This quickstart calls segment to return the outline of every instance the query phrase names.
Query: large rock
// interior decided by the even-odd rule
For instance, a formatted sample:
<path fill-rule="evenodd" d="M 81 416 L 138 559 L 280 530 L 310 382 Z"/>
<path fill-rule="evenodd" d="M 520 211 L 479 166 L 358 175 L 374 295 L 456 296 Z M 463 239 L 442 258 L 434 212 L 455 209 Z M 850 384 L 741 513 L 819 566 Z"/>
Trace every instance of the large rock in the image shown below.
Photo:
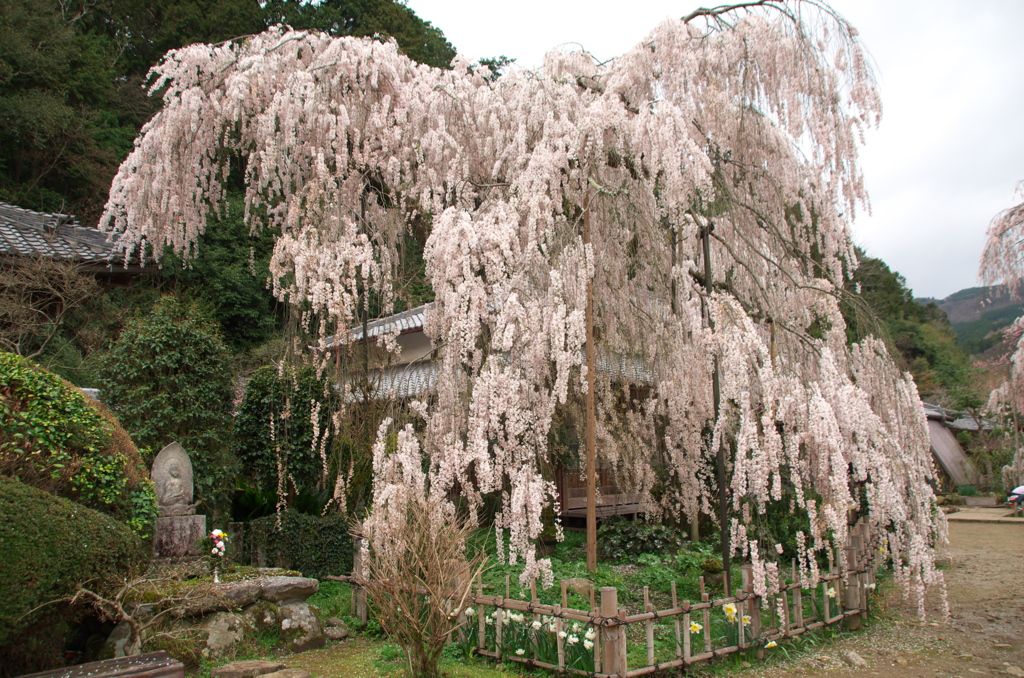
<path fill-rule="evenodd" d="M 263 599 L 274 602 L 304 601 L 318 591 L 319 583 L 315 578 L 280 576 L 262 579 Z"/>
<path fill-rule="evenodd" d="M 277 662 L 258 660 L 245 660 L 231 663 L 211 670 L 211 678 L 254 678 L 279 671 L 285 668 L 285 664 Z"/>
<path fill-rule="evenodd" d="M 301 669 L 288 668 L 269 674 L 264 674 L 263 678 L 311 678 L 310 673 Z"/>
<path fill-rule="evenodd" d="M 252 627 L 242 615 L 225 612 L 217 612 L 206 618 L 198 628 L 207 631 L 206 647 L 203 652 L 204 656 L 216 658 L 234 654 L 235 646 L 243 640 Z"/>
<path fill-rule="evenodd" d="M 329 627 L 324 630 L 324 633 L 327 639 L 332 640 L 342 640 L 348 637 L 350 633 L 347 627 L 342 626 L 340 627 Z"/>
<path fill-rule="evenodd" d="M 326 641 L 318 620 L 306 602 L 294 601 L 280 606 L 281 620 L 281 629 L 289 650 L 293 652 L 300 652 L 311 649 L 322 647 Z"/>

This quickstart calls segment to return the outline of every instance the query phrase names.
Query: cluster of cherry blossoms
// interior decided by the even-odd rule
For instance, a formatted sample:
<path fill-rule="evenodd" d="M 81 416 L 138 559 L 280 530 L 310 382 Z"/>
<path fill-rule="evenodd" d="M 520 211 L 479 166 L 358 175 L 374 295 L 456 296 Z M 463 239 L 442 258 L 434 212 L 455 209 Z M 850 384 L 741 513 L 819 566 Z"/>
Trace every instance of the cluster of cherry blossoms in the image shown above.
<path fill-rule="evenodd" d="M 1024 200 L 995 216 L 988 229 L 986 245 L 982 255 L 979 277 L 985 285 L 1006 285 L 1010 294 L 1019 294 L 1024 276 L 1024 260 L 1021 255 L 1024 241 Z M 988 405 L 989 412 L 1001 414 L 1008 410 L 1014 413 L 1024 412 L 1024 316 L 1016 320 L 1011 327 L 1004 331 L 1004 340 L 1010 347 L 1010 367 L 1008 379 L 991 393 Z M 1008 488 L 1024 483 L 1024 447 L 1019 447 L 1015 452 L 1013 463 L 1003 468 L 1003 485 Z M 1017 185 L 1017 197 L 1024 199 L 1024 181 Z"/>
<path fill-rule="evenodd" d="M 717 493 L 713 459 L 720 445 L 732 450 L 729 483 L 736 552 L 752 560 L 759 595 L 780 585 L 775 550 L 746 527 L 772 503 L 786 501 L 808 517 L 809 531 L 799 535 L 800 568 L 816 577 L 818 556 L 847 537 L 847 509 L 864 501 L 904 584 L 916 590 L 939 581 L 930 547 L 944 539 L 944 524 L 932 511 L 931 464 L 925 424 L 914 385 L 876 340 L 848 347 L 839 302 L 856 260 L 848 233 L 849 220 L 866 198 L 856 158 L 860 132 L 878 119 L 879 100 L 854 30 L 836 14 L 798 1 L 662 23 L 644 42 L 619 58 L 599 65 L 587 52 L 552 52 L 539 72 L 515 69 L 496 78 L 458 58 L 450 70 L 431 69 L 400 55 L 394 43 L 331 37 L 279 27 L 241 41 L 177 49 L 154 69 L 165 103 L 116 177 L 103 221 L 125 247 L 192 252 L 211 212 L 220 208 L 232 152 L 244 158 L 247 218 L 253 229 L 280 228 L 271 267 L 275 293 L 322 319 L 321 328 L 347 328 L 366 293 L 391 303 L 408 223 L 429 216 L 425 270 L 436 296 L 424 327 L 439 351 L 436 385 L 405 427 L 382 421 L 374 451 L 374 548 L 387 549 L 389 517 L 425 494 L 447 501 L 438 521 L 454 517 L 456 495 L 475 516 L 487 493 L 502 497 L 496 521 L 505 558 L 524 564 L 522 579 L 551 579 L 550 564 L 534 555 L 545 509 L 558 499 L 550 477 L 549 440 L 556 423 L 572 420 L 588 384 L 584 355 L 588 287 L 592 288 L 597 355 L 597 438 L 601 460 L 651 513 L 713 514 Z M 721 376 L 718 408 L 712 386 L 716 363 Z"/>

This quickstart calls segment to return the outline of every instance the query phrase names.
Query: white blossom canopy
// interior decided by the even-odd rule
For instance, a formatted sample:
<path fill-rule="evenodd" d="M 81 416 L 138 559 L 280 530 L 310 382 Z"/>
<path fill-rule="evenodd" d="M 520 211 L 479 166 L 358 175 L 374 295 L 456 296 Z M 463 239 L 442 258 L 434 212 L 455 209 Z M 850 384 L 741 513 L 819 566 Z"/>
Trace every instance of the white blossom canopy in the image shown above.
<path fill-rule="evenodd" d="M 815 553 L 846 538 L 848 512 L 859 486 L 901 579 L 916 592 L 939 580 L 930 546 L 943 538 L 944 523 L 933 515 L 932 468 L 925 423 L 913 382 L 898 370 L 878 340 L 848 347 L 838 299 L 856 261 L 847 228 L 856 206 L 867 202 L 856 154 L 862 128 L 876 123 L 881 105 L 855 31 L 842 19 L 817 3 L 758 3 L 662 23 L 640 46 L 603 65 L 584 52 L 551 52 L 542 71 L 512 70 L 497 79 L 457 58 L 450 71 L 414 64 L 391 44 L 278 29 L 218 46 L 197 45 L 171 52 L 154 71 L 165 102 L 115 179 L 102 225 L 122 233 L 125 246 L 192 252 L 212 210 L 221 204 L 231 156 L 244 159 L 247 217 L 253 228 L 280 228 L 271 269 L 276 294 L 344 327 L 351 323 L 362 285 L 390 300 L 400 240 L 409 219 L 428 214 L 432 221 L 424 257 L 436 298 L 425 328 L 442 351 L 435 395 L 414 407 L 423 421 L 389 437 L 390 421 L 382 422 L 375 458 L 375 514 L 381 520 L 411 492 L 460 492 L 475 507 L 482 493 L 500 492 L 508 557 L 525 560 L 524 578 L 551 572 L 531 547 L 555 488 L 542 472 L 557 411 L 587 387 L 582 357 L 587 284 L 593 282 L 599 351 L 606 357 L 641 363 L 654 382 L 639 390 L 610 373 L 598 374 L 600 454 L 645 496 L 647 510 L 710 515 L 715 486 L 711 450 L 724 443 L 732 449 L 730 484 L 736 551 L 751 557 L 761 590 L 777 586 L 780 573 L 748 524 L 771 503 L 791 498 L 793 510 L 809 515 L 809 532 L 799 534 L 802 568 L 815 574 Z M 712 289 L 705 289 L 700 232 L 712 224 Z M 715 419 L 710 377 L 716 357 L 722 372 L 721 413 Z M 580 231 L 585 214 L 592 224 L 592 243 L 585 246 Z M 655 500 L 650 490 L 667 475 L 671 488 Z"/>

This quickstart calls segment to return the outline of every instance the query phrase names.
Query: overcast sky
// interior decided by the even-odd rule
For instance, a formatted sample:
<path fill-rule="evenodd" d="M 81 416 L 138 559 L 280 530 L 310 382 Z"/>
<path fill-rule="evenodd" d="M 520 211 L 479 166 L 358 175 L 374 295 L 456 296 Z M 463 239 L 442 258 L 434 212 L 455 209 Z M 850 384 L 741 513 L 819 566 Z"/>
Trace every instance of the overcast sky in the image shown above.
<path fill-rule="evenodd" d="M 941 297 L 977 284 L 977 267 L 986 228 L 993 215 L 1014 203 L 1014 188 L 1024 175 L 1024 0 L 835 0 L 832 4 L 856 26 L 874 61 L 884 106 L 881 126 L 869 135 L 861 157 L 872 202 L 872 215 L 859 214 L 854 227 L 854 241 L 904 275 L 915 296 Z M 576 42 L 603 60 L 630 49 L 664 18 L 682 16 L 704 2 L 572 0 L 520 0 L 510 3 L 485 0 L 408 0 L 408 5 L 422 18 L 439 27 L 458 51 L 472 60 L 504 54 L 526 67 L 538 67 L 546 50 Z"/>

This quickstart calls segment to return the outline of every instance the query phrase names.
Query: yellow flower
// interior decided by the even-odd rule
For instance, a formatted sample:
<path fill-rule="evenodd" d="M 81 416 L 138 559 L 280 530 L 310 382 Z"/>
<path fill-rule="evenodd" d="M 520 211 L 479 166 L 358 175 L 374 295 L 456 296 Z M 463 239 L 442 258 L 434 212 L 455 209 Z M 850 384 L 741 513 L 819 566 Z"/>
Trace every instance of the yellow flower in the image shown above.
<path fill-rule="evenodd" d="M 767 648 L 773 648 L 777 646 L 777 643 L 774 641 L 770 641 L 764 646 Z"/>
<path fill-rule="evenodd" d="M 834 587 L 829 587 L 827 591 L 827 594 L 829 598 L 835 598 L 836 594 L 836 591 Z"/>
<path fill-rule="evenodd" d="M 742 618 L 742 623 L 745 624 L 750 624 L 750 616 L 744 615 Z"/>
<path fill-rule="evenodd" d="M 702 625 L 696 622 L 691 622 L 690 627 L 690 633 L 698 633 L 703 629 Z"/>

